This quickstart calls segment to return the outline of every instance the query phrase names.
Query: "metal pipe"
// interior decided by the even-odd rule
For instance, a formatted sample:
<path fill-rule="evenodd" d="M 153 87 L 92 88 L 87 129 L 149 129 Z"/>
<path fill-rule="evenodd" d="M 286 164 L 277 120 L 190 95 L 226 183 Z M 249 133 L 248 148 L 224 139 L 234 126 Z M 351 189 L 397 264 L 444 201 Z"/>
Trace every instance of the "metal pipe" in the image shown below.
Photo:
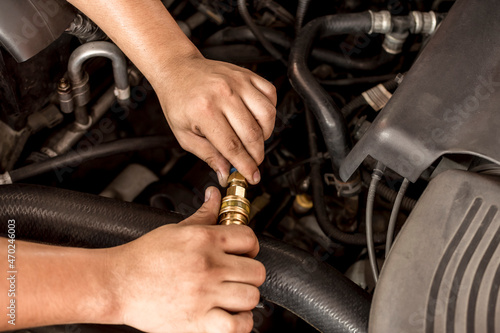
<path fill-rule="evenodd" d="M 127 100 L 130 96 L 130 88 L 128 80 L 127 64 L 125 56 L 117 46 L 109 42 L 101 41 L 97 41 L 84 44 L 78 47 L 71 55 L 68 64 L 68 74 L 73 86 L 77 86 L 85 81 L 85 73 L 83 70 L 83 63 L 93 57 L 106 57 L 112 61 L 113 72 L 115 83 L 115 94 L 118 100 Z"/>

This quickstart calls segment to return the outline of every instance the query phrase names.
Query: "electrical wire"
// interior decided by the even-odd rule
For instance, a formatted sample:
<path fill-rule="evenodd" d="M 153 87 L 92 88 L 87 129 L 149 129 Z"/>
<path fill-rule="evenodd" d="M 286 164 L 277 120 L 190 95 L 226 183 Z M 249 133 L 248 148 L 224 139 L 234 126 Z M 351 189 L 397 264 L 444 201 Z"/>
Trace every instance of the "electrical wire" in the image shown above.
<path fill-rule="evenodd" d="M 409 185 L 409 180 L 405 178 L 402 183 L 399 190 L 391 212 L 387 233 L 386 241 L 385 256 L 387 258 L 391 247 L 397 219 L 400 208 L 402 202 L 407 189 Z"/>
<path fill-rule="evenodd" d="M 376 191 L 377 186 L 382 177 L 384 173 L 385 167 L 382 163 L 378 162 L 372 174 L 372 179 L 369 187 L 367 200 L 366 213 L 366 239 L 368 255 L 373 277 L 376 284 L 378 280 L 378 268 L 373 237 L 373 209 Z"/>

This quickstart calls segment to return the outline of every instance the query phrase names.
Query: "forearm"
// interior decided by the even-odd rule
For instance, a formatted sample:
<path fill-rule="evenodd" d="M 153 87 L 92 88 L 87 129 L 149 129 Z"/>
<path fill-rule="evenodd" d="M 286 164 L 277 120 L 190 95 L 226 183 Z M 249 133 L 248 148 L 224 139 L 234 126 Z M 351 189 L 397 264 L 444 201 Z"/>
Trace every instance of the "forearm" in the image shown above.
<path fill-rule="evenodd" d="M 76 323 L 119 323 L 119 307 L 118 296 L 114 294 L 113 271 L 107 249 L 96 250 L 58 247 L 25 242 L 15 241 L 15 290 L 9 294 L 10 280 L 3 279 L 1 283 L 1 299 L 4 311 L 11 302 L 11 298 L 15 300 L 15 327 L 7 321 L 12 319 L 4 315 L 0 323 L 0 330 L 8 330 L 48 325 Z M 0 247 L 2 253 L 0 266 L 5 274 L 9 277 L 8 271 L 12 271 L 7 257 L 8 239 L 0 238 Z"/>
<path fill-rule="evenodd" d="M 145 0 L 141 1 L 131 0 L 67 0 L 92 19 L 122 50 L 153 84 L 157 81 L 168 78 L 168 69 L 176 67 L 176 59 L 201 55 L 197 49 L 182 32 L 173 18 L 159 0 Z"/>

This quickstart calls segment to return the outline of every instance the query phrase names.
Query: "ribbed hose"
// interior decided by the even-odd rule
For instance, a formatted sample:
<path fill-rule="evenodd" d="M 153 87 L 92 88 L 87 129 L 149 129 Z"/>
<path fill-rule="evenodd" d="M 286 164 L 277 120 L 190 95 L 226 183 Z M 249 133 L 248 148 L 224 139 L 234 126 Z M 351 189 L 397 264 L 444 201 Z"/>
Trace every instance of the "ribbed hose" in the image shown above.
<path fill-rule="evenodd" d="M 90 149 L 83 151 L 72 151 L 63 155 L 25 166 L 9 172 L 11 179 L 13 183 L 21 181 L 50 171 L 54 171 L 68 167 L 75 167 L 83 162 L 98 158 L 129 152 L 155 148 L 168 148 L 176 145 L 176 141 L 171 138 L 162 136 L 147 137 L 123 139 L 97 145 Z"/>
<path fill-rule="evenodd" d="M 340 166 L 351 148 L 351 142 L 344 118 L 339 107 L 334 102 L 330 95 L 320 85 L 307 67 L 307 61 L 314 39 L 333 35 L 360 32 L 368 32 L 371 27 L 371 15 L 367 12 L 356 14 L 343 14 L 321 17 L 310 22 L 302 28 L 293 45 L 290 54 L 290 63 L 288 74 L 291 83 L 293 87 L 301 97 L 307 109 L 311 110 L 318 121 L 329 153 L 331 158 L 334 175 L 340 180 L 339 172 Z"/>
<path fill-rule="evenodd" d="M 259 237 L 260 251 L 256 259 L 262 262 L 266 268 L 266 282 L 260 288 L 262 297 L 287 309 L 296 314 L 321 332 L 350 333 L 368 332 L 368 321 L 371 301 L 369 294 L 333 268 L 314 258 L 304 251 L 266 237 Z"/>
<path fill-rule="evenodd" d="M 179 214 L 145 206 L 102 197 L 94 195 L 55 188 L 34 185 L 20 184 L 13 184 L 0 186 L 0 201 L 2 205 L 0 212 L 0 219 L 4 220 L 11 219 L 16 219 L 16 238 L 53 244 L 84 247 L 110 247 L 122 244 L 137 238 L 147 232 L 165 224 L 179 222 L 183 217 Z"/>
<path fill-rule="evenodd" d="M 0 200 L 2 204 L 0 220 L 16 219 L 16 238 L 59 245 L 99 248 L 116 246 L 131 241 L 156 228 L 166 224 L 178 222 L 184 218 L 179 214 L 135 204 L 78 192 L 40 186 L 20 184 L 0 186 Z M 368 294 L 330 266 L 320 262 L 307 253 L 280 242 L 260 237 L 260 252 L 258 258 L 267 268 L 267 280 L 261 287 L 261 294 L 269 301 L 283 306 L 304 319 L 310 324 L 324 332 L 366 332 L 371 299 Z"/>
<path fill-rule="evenodd" d="M 311 0 L 298 0 L 295 22 L 295 31 L 296 35 L 297 35 L 302 27 L 306 12 L 307 12 Z"/>
<path fill-rule="evenodd" d="M 312 193 L 313 205 L 317 222 L 322 230 L 332 241 L 349 245 L 366 246 L 366 234 L 352 234 L 346 233 L 337 228 L 335 221 L 331 221 L 328 215 L 324 198 L 324 192 L 323 181 L 321 175 L 321 167 L 320 162 L 317 158 L 311 161 L 311 174 L 310 174 Z M 306 110 L 306 122 L 308 133 L 308 140 L 311 157 L 318 156 L 317 139 L 313 122 L 313 118 L 310 111 Z M 379 244 L 385 242 L 385 234 L 374 234 L 374 241 Z"/>
<path fill-rule="evenodd" d="M 272 56 L 286 65 L 287 62 L 283 59 L 282 54 L 266 39 L 257 26 L 253 21 L 250 15 L 246 6 L 246 0 L 238 0 L 238 9 L 243 19 L 253 33 L 262 45 Z"/>

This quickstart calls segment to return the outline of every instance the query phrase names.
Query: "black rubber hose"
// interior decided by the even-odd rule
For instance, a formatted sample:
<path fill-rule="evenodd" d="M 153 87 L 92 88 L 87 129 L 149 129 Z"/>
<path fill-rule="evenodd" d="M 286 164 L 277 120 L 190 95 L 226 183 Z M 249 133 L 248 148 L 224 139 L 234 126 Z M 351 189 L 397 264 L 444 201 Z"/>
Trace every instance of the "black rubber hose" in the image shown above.
<path fill-rule="evenodd" d="M 296 35 L 297 35 L 302 27 L 306 12 L 307 12 L 311 0 L 298 0 L 295 22 L 295 31 Z"/>
<path fill-rule="evenodd" d="M 311 110 L 318 121 L 329 153 L 331 158 L 334 175 L 340 180 L 339 172 L 340 166 L 351 148 L 351 142 L 345 120 L 340 109 L 334 102 L 330 95 L 319 84 L 307 66 L 307 61 L 314 39 L 333 35 L 360 32 L 368 32 L 371 27 L 371 17 L 369 12 L 355 14 L 341 14 L 322 17 L 315 19 L 304 26 L 295 40 L 290 53 L 290 63 L 288 74 L 291 83 L 293 87 L 301 97 L 307 109 Z"/>
<path fill-rule="evenodd" d="M 238 9 L 241 16 L 250 29 L 262 45 L 272 56 L 286 65 L 286 61 L 284 60 L 282 55 L 265 37 L 260 31 L 256 24 L 253 21 L 250 15 L 246 6 L 246 0 L 238 0 Z"/>
<path fill-rule="evenodd" d="M 260 251 L 256 259 L 262 262 L 266 268 L 266 281 L 260 288 L 262 297 L 289 310 L 297 315 L 321 332 L 356 333 L 367 332 L 370 307 L 371 303 L 370 295 L 339 272 L 326 264 L 314 258 L 306 252 L 267 237 L 259 236 Z"/>
<path fill-rule="evenodd" d="M 334 66 L 350 70 L 369 71 L 377 69 L 393 60 L 394 56 L 384 51 L 380 54 L 371 58 L 361 58 L 357 59 L 326 49 L 314 48 L 311 53 L 311 57 L 321 62 L 329 63 Z M 209 46 L 214 45 L 223 45 L 228 43 L 249 42 L 257 41 L 256 37 L 246 25 L 241 27 L 229 27 L 219 30 L 207 39 L 204 44 Z M 268 41 L 285 49 L 290 49 L 292 41 L 286 34 L 276 30 L 265 27 L 259 27 L 259 30 Z"/>
<path fill-rule="evenodd" d="M 139 138 L 123 139 L 97 145 L 83 151 L 72 151 L 63 155 L 32 164 L 10 171 L 9 174 L 12 181 L 14 183 L 54 170 L 60 170 L 67 167 L 73 168 L 82 163 L 93 159 L 105 157 L 122 153 L 155 148 L 170 148 L 177 145 L 176 141 L 172 138 L 161 136 L 152 136 L 150 137 L 143 137 Z"/>
<path fill-rule="evenodd" d="M 84 193 L 36 185 L 20 184 L 0 185 L 0 201 L 2 205 L 0 212 L 0 219 L 4 220 L 11 219 L 16 219 L 16 239 L 28 240 L 60 245 L 95 248 L 116 246 L 130 241 L 139 237 L 143 234 L 162 225 L 182 221 L 183 215 L 150 207 Z"/>
<path fill-rule="evenodd" d="M 133 240 L 160 226 L 181 221 L 184 217 L 178 214 L 131 203 L 124 202 L 88 194 L 41 186 L 21 184 L 0 186 L 0 198 L 2 205 L 0 212 L 0 220 L 16 219 L 16 238 L 26 240 L 58 245 L 98 248 L 117 246 Z M 333 268 L 319 261 L 307 253 L 280 242 L 260 237 L 260 252 L 258 258 L 267 268 L 267 280 L 260 288 L 263 296 L 269 301 L 285 307 L 324 332 L 366 332 L 370 302 L 369 295 Z"/>
<path fill-rule="evenodd" d="M 362 246 L 366 246 L 366 235 L 358 233 L 354 234 L 346 233 L 337 228 L 335 221 L 330 221 L 326 208 L 326 204 L 324 198 L 324 191 L 323 182 L 321 174 L 321 162 L 318 158 L 311 160 L 311 171 L 310 175 L 312 192 L 313 205 L 315 214 L 318 224 L 322 230 L 332 241 L 348 245 Z M 308 141 L 311 158 L 318 156 L 317 138 L 312 116 L 310 111 L 306 109 L 306 123 L 308 134 Z M 385 242 L 385 234 L 374 234 L 374 242 L 378 244 Z"/>

